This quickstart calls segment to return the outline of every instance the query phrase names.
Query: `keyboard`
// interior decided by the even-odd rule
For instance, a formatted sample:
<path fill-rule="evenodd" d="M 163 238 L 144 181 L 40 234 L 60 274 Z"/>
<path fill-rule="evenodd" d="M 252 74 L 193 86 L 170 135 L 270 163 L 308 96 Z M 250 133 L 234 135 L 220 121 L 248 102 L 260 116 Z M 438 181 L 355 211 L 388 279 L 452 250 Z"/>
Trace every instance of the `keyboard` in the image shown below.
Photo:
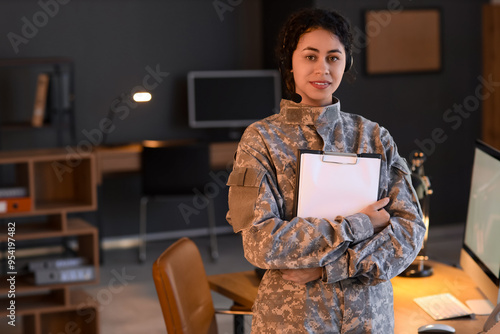
<path fill-rule="evenodd" d="M 474 314 L 467 306 L 462 303 L 455 297 L 449 293 L 445 293 L 443 294 L 439 294 L 416 298 L 414 300 L 419 306 L 435 320 L 442 320 L 462 317 L 471 316 Z"/>

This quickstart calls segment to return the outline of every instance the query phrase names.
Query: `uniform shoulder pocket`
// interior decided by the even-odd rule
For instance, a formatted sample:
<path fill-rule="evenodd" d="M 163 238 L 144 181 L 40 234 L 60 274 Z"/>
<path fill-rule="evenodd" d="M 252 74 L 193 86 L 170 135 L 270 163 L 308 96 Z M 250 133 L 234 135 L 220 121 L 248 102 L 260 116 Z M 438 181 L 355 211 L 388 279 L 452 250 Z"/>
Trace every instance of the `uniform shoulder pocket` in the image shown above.
<path fill-rule="evenodd" d="M 238 167 L 233 170 L 229 176 L 227 183 L 228 186 L 238 186 L 255 187 L 259 187 L 263 177 L 267 171 L 253 168 L 246 168 Z"/>
<path fill-rule="evenodd" d="M 255 208 L 261 184 L 266 172 L 267 171 L 253 168 L 235 168 L 228 177 L 227 185 L 230 186 L 228 202 L 229 206 L 228 221 L 233 227 L 234 232 L 239 232 L 251 226 L 255 217 Z"/>
<path fill-rule="evenodd" d="M 411 173 L 407 163 L 405 159 L 401 157 L 399 157 L 396 159 L 397 160 L 393 162 L 392 167 L 396 168 L 398 171 L 406 175 L 410 175 Z"/>
<path fill-rule="evenodd" d="M 401 157 L 398 157 L 396 161 L 393 162 L 392 166 L 396 171 L 399 174 L 405 179 L 408 185 L 412 190 L 415 194 L 415 191 L 413 185 L 412 178 L 410 169 L 405 159 Z"/>

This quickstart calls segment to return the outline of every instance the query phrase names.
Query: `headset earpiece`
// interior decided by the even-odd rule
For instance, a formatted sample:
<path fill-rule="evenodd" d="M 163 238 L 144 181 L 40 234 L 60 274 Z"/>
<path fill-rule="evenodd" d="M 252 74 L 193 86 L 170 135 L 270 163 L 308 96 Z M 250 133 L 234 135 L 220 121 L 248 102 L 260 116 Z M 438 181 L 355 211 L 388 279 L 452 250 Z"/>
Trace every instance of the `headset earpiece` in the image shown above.
<path fill-rule="evenodd" d="M 353 64 L 353 58 L 351 54 L 349 54 L 347 58 L 346 56 L 346 63 L 344 72 L 348 72 L 351 68 Z"/>

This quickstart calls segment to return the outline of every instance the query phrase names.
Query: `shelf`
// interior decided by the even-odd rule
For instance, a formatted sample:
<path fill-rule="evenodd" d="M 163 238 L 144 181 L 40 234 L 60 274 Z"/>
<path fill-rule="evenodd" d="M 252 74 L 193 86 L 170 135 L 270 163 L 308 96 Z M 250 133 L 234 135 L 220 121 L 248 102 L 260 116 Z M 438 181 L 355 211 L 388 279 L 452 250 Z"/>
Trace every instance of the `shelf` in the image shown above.
<path fill-rule="evenodd" d="M 84 281 L 69 283 L 45 284 L 46 285 L 35 285 L 33 282 L 33 275 L 29 274 L 24 275 L 16 275 L 16 293 L 26 293 L 41 292 L 50 290 L 61 289 L 65 287 L 71 287 L 89 285 L 98 284 L 99 280 L 97 276 L 92 280 Z M 8 288 L 1 288 L 0 292 L 4 297 L 9 290 Z M 0 278 L 4 283 L 8 277 L 8 276 L 4 275 L 0 277 Z M 98 275 L 98 270 L 95 274 Z"/>
<path fill-rule="evenodd" d="M 56 214 L 62 212 L 76 212 L 93 211 L 97 209 L 96 191 L 95 162 L 95 155 L 91 152 L 74 155 L 66 149 L 45 149 L 41 150 L 33 150 L 6 152 L 0 152 L 0 166 L 16 176 L 11 180 L 16 183 L 12 186 L 26 187 L 32 200 L 32 206 L 30 211 L 0 213 L 0 218 L 5 218 Z"/>
<path fill-rule="evenodd" d="M 0 163 L 4 164 L 7 163 L 26 163 L 30 161 L 45 161 L 51 162 L 57 160 L 62 160 L 64 161 L 69 158 L 73 159 L 76 158 L 80 159 L 84 159 L 92 157 L 92 152 L 79 152 L 77 157 L 71 156 L 67 148 L 48 148 L 46 149 L 41 149 L 31 150 L 33 149 L 10 151 L 0 151 Z"/>
<path fill-rule="evenodd" d="M 96 204 L 89 204 L 81 203 L 73 201 L 59 201 L 61 202 L 49 203 L 44 203 L 35 205 L 35 209 L 28 211 L 24 211 L 5 213 L 0 213 L 0 219 L 7 218 L 26 217 L 31 216 L 50 215 L 59 213 L 62 211 L 69 213 L 77 212 L 92 211 L 96 210 L 97 208 Z"/>
<path fill-rule="evenodd" d="M 69 218 L 67 224 L 67 228 L 63 231 L 56 231 L 48 223 L 34 224 L 19 224 L 20 228 L 16 228 L 16 233 L 14 237 L 15 241 L 30 240 L 37 240 L 47 238 L 54 238 L 61 237 L 74 236 L 79 237 L 77 255 L 86 258 L 89 265 L 94 265 L 95 278 L 91 280 L 69 283 L 63 283 L 40 285 L 34 285 L 32 274 L 21 274 L 20 271 L 16 277 L 16 293 L 23 293 L 41 291 L 64 288 L 66 286 L 77 286 L 93 284 L 97 284 L 99 280 L 97 229 L 82 219 L 78 218 Z M 3 285 L 0 289 L 0 295 L 6 295 L 8 287 Z M 0 282 L 5 282 L 9 275 L 1 275 Z M 7 236 L 2 236 L 0 241 L 5 243 Z"/>
<path fill-rule="evenodd" d="M 50 291 L 33 295 L 20 296 L 16 290 L 16 296 L 15 300 L 16 314 L 20 316 L 32 314 L 42 309 L 46 311 L 55 311 L 64 309 L 67 303 L 65 303 L 67 291 L 59 290 Z M 3 316 L 7 314 L 7 308 L 10 302 L 10 299 L 4 298 L 0 298 L 0 316 Z"/>
<path fill-rule="evenodd" d="M 16 316 L 20 316 L 43 313 L 52 313 L 78 309 L 85 305 L 85 308 L 94 307 L 97 305 L 92 300 L 84 291 L 78 290 L 66 291 L 63 289 L 27 296 L 16 296 Z M 5 298 L 0 298 L 0 316 L 6 316 L 9 299 Z"/>
<path fill-rule="evenodd" d="M 60 57 L 46 57 L 44 58 L 10 58 L 0 59 L 0 67 L 21 66 L 35 66 L 45 64 L 53 64 L 66 63 L 70 64 L 73 62 L 70 58 Z"/>
<path fill-rule="evenodd" d="M 97 209 L 96 204 L 92 203 L 83 203 L 78 201 L 64 200 L 59 201 L 43 202 L 39 203 L 35 203 L 35 208 L 34 213 L 39 214 L 47 214 L 56 213 L 61 211 L 70 212 L 75 212 L 92 211 Z"/>
<path fill-rule="evenodd" d="M 92 225 L 80 218 L 69 218 L 67 222 L 67 228 L 58 229 L 53 222 L 27 223 L 20 223 L 16 224 L 16 232 L 14 238 L 16 241 L 29 240 L 33 240 L 49 238 L 54 238 L 71 236 L 92 235 L 97 234 L 97 229 Z M 5 242 L 8 240 L 8 236 L 3 233 L 0 237 L 0 242 Z"/>
<path fill-rule="evenodd" d="M 40 127 L 35 127 L 29 122 L 17 122 L 15 123 L 3 123 L 0 127 L 3 130 L 10 130 L 14 131 L 23 130 L 38 130 L 49 129 L 55 127 L 51 124 L 45 124 Z"/>

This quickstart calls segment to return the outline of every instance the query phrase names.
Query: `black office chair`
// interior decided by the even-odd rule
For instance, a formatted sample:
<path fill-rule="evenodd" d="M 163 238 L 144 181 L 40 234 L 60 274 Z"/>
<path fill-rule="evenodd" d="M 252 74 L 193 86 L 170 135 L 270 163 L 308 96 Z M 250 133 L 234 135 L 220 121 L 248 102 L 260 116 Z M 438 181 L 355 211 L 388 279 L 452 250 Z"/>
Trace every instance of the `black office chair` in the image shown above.
<path fill-rule="evenodd" d="M 213 199 L 204 192 L 207 184 L 210 180 L 210 165 L 208 145 L 191 141 L 174 141 L 170 142 L 152 141 L 146 141 L 143 145 L 143 150 L 141 155 L 142 195 L 140 202 L 140 235 L 139 258 L 142 263 L 146 260 L 146 231 L 148 202 L 155 200 L 167 200 L 184 196 L 202 196 L 202 203 L 197 203 L 197 208 L 191 208 L 195 211 L 206 207 L 208 215 L 208 231 L 210 239 L 211 256 L 213 260 L 218 259 L 218 250 L 215 227 L 215 216 Z"/>

